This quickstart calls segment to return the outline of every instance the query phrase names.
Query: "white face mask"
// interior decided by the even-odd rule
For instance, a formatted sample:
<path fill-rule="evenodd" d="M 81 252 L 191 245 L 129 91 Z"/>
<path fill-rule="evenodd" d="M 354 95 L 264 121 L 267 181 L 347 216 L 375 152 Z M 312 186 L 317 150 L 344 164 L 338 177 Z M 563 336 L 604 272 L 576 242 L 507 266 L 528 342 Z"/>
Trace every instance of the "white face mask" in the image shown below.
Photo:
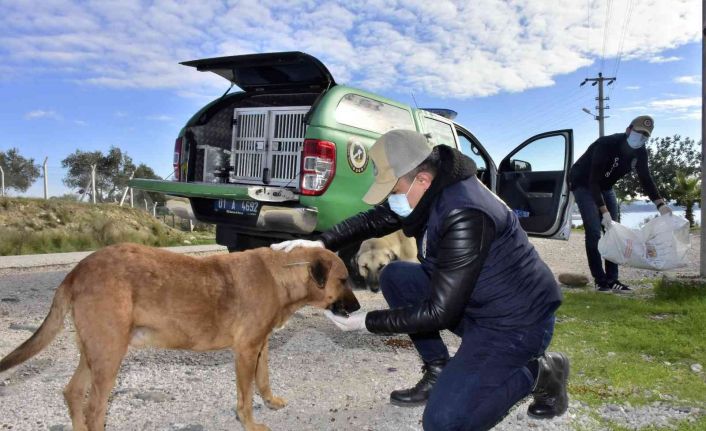
<path fill-rule="evenodd" d="M 635 131 L 631 131 L 627 138 L 628 145 L 632 148 L 635 149 L 639 148 L 645 145 L 648 139 L 649 138 Z"/>
<path fill-rule="evenodd" d="M 411 207 L 407 198 L 407 195 L 413 186 L 416 181 L 416 178 L 410 186 L 407 192 L 403 194 L 402 193 L 392 194 L 389 196 L 387 200 L 390 206 L 391 210 L 397 214 L 401 217 L 407 217 L 413 210 Z"/>

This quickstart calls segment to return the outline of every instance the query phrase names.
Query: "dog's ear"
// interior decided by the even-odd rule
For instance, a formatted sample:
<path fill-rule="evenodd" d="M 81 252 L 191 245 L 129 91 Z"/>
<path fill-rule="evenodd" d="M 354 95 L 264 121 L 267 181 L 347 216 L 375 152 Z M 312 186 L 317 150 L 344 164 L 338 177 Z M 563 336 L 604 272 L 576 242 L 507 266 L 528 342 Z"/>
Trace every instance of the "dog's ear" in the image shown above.
<path fill-rule="evenodd" d="M 395 252 L 391 250 L 388 250 L 387 253 L 390 260 L 390 261 L 394 261 L 399 260 L 399 258 Z"/>
<path fill-rule="evenodd" d="M 309 265 L 309 271 L 310 275 L 318 285 L 322 289 L 326 284 L 330 270 L 332 265 L 332 261 L 321 259 L 317 259 Z"/>

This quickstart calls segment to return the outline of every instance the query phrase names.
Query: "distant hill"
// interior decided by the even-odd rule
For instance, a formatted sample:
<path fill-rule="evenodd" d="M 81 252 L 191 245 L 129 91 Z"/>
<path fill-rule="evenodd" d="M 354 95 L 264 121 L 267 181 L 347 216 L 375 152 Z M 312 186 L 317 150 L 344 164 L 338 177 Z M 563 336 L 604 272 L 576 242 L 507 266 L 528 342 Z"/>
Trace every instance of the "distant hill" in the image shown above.
<path fill-rule="evenodd" d="M 209 243 L 213 243 L 213 234 L 181 232 L 166 225 L 143 210 L 119 206 L 115 204 L 91 204 L 59 199 L 0 198 L 0 255 L 10 255 L 94 250 L 106 245 L 122 242 L 133 242 L 155 246 L 171 246 L 175 245 Z"/>

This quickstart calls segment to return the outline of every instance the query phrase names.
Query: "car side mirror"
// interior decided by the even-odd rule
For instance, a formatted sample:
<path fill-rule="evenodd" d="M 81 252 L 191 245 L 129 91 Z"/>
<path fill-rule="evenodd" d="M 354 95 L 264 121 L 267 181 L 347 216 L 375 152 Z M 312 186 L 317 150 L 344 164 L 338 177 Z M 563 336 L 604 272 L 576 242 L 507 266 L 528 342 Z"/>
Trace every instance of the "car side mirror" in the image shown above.
<path fill-rule="evenodd" d="M 516 159 L 512 159 L 510 160 L 512 171 L 517 172 L 531 172 L 532 168 L 531 163 L 522 160 Z"/>

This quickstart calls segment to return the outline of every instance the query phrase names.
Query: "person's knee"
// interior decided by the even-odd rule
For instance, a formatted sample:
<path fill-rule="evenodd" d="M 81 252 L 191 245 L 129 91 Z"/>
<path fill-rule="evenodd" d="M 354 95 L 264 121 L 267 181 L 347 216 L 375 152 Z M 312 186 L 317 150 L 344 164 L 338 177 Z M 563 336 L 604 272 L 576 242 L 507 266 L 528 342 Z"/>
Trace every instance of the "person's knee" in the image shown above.
<path fill-rule="evenodd" d="M 490 420 L 471 413 L 470 409 L 465 409 L 461 406 L 450 407 L 448 406 L 440 406 L 437 408 L 430 408 L 428 405 L 423 414 L 423 429 L 426 431 L 483 431 L 488 430 L 494 426 L 498 421 Z"/>
<path fill-rule="evenodd" d="M 380 288 L 387 299 L 387 294 L 395 292 L 399 283 L 397 282 L 400 278 L 403 262 L 397 261 L 393 261 L 386 265 L 381 271 L 379 275 Z"/>
<path fill-rule="evenodd" d="M 448 406 L 436 404 L 428 404 L 423 414 L 423 429 L 426 431 L 445 431 L 460 430 L 458 412 L 456 412 Z"/>

